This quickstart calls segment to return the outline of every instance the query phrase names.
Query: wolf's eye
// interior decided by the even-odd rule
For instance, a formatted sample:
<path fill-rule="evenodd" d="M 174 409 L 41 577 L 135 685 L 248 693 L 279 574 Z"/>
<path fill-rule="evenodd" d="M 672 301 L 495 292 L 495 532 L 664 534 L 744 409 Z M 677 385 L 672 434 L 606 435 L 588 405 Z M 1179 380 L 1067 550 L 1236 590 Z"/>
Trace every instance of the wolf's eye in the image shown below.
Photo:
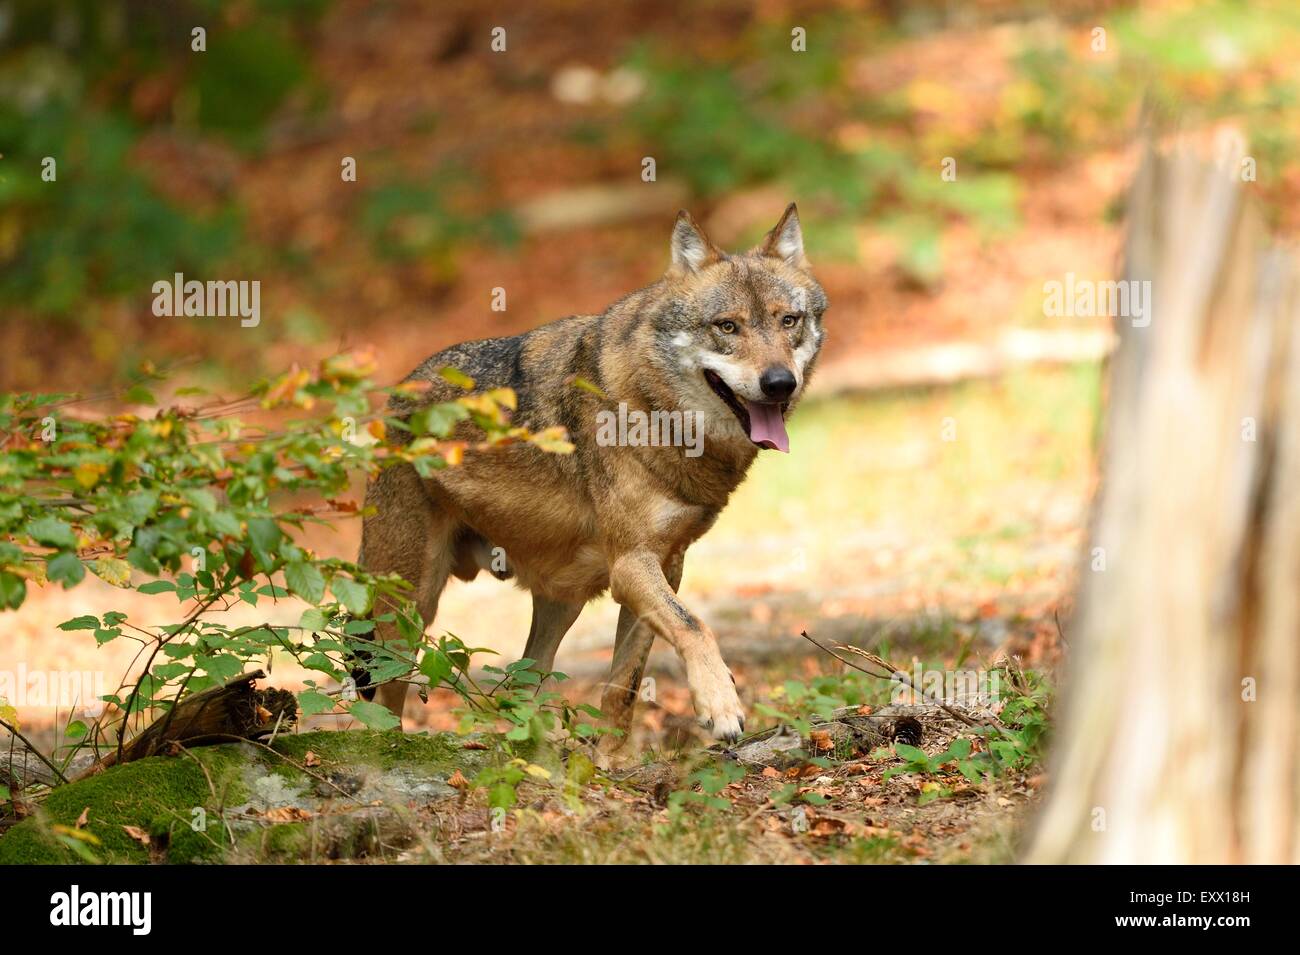
<path fill-rule="evenodd" d="M 782 326 L 787 329 L 795 327 L 801 321 L 802 315 L 788 314 L 783 317 L 782 322 Z"/>
<path fill-rule="evenodd" d="M 729 320 L 726 320 L 715 323 L 715 327 L 724 334 L 730 335 L 735 333 L 737 330 L 737 326 L 735 322 Z"/>

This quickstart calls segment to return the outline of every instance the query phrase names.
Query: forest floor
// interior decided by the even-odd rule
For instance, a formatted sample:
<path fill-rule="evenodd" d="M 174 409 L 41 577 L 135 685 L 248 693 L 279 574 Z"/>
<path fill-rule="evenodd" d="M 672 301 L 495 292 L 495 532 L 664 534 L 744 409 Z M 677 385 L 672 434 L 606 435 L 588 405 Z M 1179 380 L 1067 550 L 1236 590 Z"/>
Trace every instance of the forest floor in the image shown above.
<path fill-rule="evenodd" d="M 807 403 L 791 421 L 792 455 L 764 454 L 714 529 L 688 554 L 682 598 L 715 629 L 755 730 L 832 705 L 890 703 L 891 684 L 859 675 L 799 638 L 804 630 L 824 644 L 853 644 L 880 654 L 905 671 L 987 673 L 1006 661 L 1043 675 L 1050 689 L 1064 649 L 1058 621 L 1067 618 L 1094 477 L 1093 447 L 1101 368 L 1088 364 L 1016 373 L 998 380 Z M 881 779 L 904 764 L 892 751 L 847 753 L 794 779 L 774 769 L 721 780 L 726 809 L 691 805 L 685 813 L 668 805 L 669 792 L 714 786 L 707 738 L 696 728 L 680 665 L 671 652 L 657 646 L 647 672 L 654 690 L 638 705 L 631 750 L 667 774 L 645 789 L 593 781 L 581 793 L 582 813 L 563 789 L 524 785 L 505 840 L 489 825 L 486 787 L 425 810 L 431 837 L 390 853 L 395 858 L 606 861 L 866 861 L 1007 859 L 1043 774 L 1030 762 L 1015 772 L 974 784 L 956 774 L 956 766 Z M 91 671 L 114 687 L 134 663 L 121 641 L 102 647 L 56 626 L 72 616 L 118 609 L 139 620 L 168 620 L 170 598 L 120 591 L 93 580 L 71 592 L 37 589 L 9 622 L 0 669 Z M 471 584 L 452 581 L 431 633 L 454 632 L 469 645 L 492 648 L 505 663 L 521 655 L 530 611 L 527 595 L 484 575 Z M 569 676 L 559 687 L 570 702 L 598 703 L 618 608 L 605 597 L 587 608 L 561 648 L 555 667 Z M 461 718 L 454 693 L 441 689 L 424 705 L 411 693 L 404 720 L 408 732 L 456 730 Z M 294 623 L 303 608 L 294 601 L 230 612 L 231 622 Z M 44 747 L 53 744 L 65 714 L 30 708 L 19 712 L 30 735 Z M 295 690 L 307 674 L 285 658 L 271 661 L 269 684 Z M 356 546 L 357 527 L 347 524 L 311 542 L 346 555 Z M 793 807 L 766 802 L 793 782 L 799 795 L 797 826 Z M 349 719 L 314 717 L 303 729 L 347 729 Z M 954 734 L 939 732 L 922 744 L 930 756 L 945 749 Z"/>

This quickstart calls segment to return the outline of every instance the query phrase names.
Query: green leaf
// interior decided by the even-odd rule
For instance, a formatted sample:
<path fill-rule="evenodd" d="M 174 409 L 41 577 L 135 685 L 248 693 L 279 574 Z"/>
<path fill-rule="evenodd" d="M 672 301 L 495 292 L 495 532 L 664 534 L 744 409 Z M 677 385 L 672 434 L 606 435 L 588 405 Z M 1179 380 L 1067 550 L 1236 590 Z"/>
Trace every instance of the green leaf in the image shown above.
<path fill-rule="evenodd" d="M 72 589 L 84 579 L 86 571 L 84 565 L 73 551 L 63 551 L 47 561 L 47 577 L 54 582 L 61 582 L 65 589 Z"/>
<path fill-rule="evenodd" d="M 192 669 L 185 664 L 174 662 L 170 662 L 156 665 L 152 670 L 152 674 L 160 679 L 170 681 L 187 673 Z"/>
<path fill-rule="evenodd" d="M 219 511 L 205 516 L 205 523 L 215 535 L 227 537 L 236 538 L 242 536 L 242 527 L 237 517 L 227 511 Z"/>
<path fill-rule="evenodd" d="M 70 525 L 59 519 L 52 517 L 45 517 L 31 521 L 27 528 L 27 532 L 37 543 L 47 546 L 62 549 L 74 549 L 76 545 L 76 537 Z"/>
<path fill-rule="evenodd" d="M 371 588 L 345 577 L 335 575 L 330 586 L 333 594 L 354 616 L 362 616 L 369 611 L 371 604 Z"/>
<path fill-rule="evenodd" d="M 284 570 L 285 582 L 289 590 L 312 604 L 319 604 L 325 593 L 325 580 L 319 569 L 313 564 L 303 561 L 294 561 L 285 565 Z"/>
<path fill-rule="evenodd" d="M 248 537 L 260 565 L 264 568 L 270 568 L 275 562 L 275 555 L 284 535 L 277 523 L 273 519 L 261 517 L 262 518 L 250 518 L 247 522 Z"/>
<path fill-rule="evenodd" d="M 469 416 L 468 410 L 459 404 L 449 403 L 431 405 L 412 414 L 409 420 L 409 426 L 415 435 L 431 434 L 439 438 L 447 436 L 459 421 L 463 420 Z"/>
<path fill-rule="evenodd" d="M 348 712 L 370 729 L 381 730 L 391 729 L 401 725 L 401 720 L 385 707 L 376 703 L 365 701 L 356 701 L 349 706 Z"/>
<path fill-rule="evenodd" d="M 910 762 L 928 764 L 928 756 L 919 748 L 903 743 L 895 743 L 895 750 L 898 756 Z"/>
<path fill-rule="evenodd" d="M 83 615 L 64 622 L 58 628 L 64 631 L 93 630 L 99 626 L 99 620 L 96 616 Z"/>
<path fill-rule="evenodd" d="M 26 583 L 24 579 L 8 572 L 0 572 L 0 607 L 8 609 L 18 609 L 24 601 L 26 590 Z"/>
<path fill-rule="evenodd" d="M 157 506 L 160 496 L 159 491 L 149 490 L 142 490 L 129 495 L 123 502 L 123 509 L 132 524 L 137 525 L 144 524 L 153 514 Z"/>
<path fill-rule="evenodd" d="M 304 667 L 322 672 L 331 676 L 341 676 L 338 666 L 325 653 L 317 651 L 309 654 L 301 661 Z"/>
<path fill-rule="evenodd" d="M 197 667 L 218 681 L 225 681 L 242 673 L 244 669 L 244 663 L 237 657 L 230 654 L 223 654 L 215 656 L 196 659 Z"/>
<path fill-rule="evenodd" d="M 328 627 L 329 621 L 329 615 L 325 612 L 317 608 L 309 608 L 302 613 L 299 622 L 299 626 L 305 630 L 316 631 L 324 630 Z"/>
<path fill-rule="evenodd" d="M 330 712 L 335 708 L 335 702 L 331 697 L 314 690 L 306 690 L 299 693 L 297 697 L 303 718 Z"/>
<path fill-rule="evenodd" d="M 156 580 L 147 582 L 136 588 L 139 593 L 149 595 L 167 592 L 175 592 L 177 588 L 175 583 L 167 580 Z"/>
<path fill-rule="evenodd" d="M 945 752 L 936 758 L 936 764 L 941 764 L 953 759 L 964 759 L 969 755 L 971 748 L 971 740 L 967 738 L 960 738 L 953 741 Z"/>
<path fill-rule="evenodd" d="M 488 803 L 493 808 L 509 808 L 515 804 L 517 797 L 515 787 L 505 782 L 499 782 L 492 786 L 489 791 Z"/>
<path fill-rule="evenodd" d="M 451 662 L 444 653 L 434 650 L 427 650 L 421 659 L 419 667 L 421 673 L 428 678 L 430 687 L 436 686 L 445 680 L 452 672 L 453 668 Z"/>

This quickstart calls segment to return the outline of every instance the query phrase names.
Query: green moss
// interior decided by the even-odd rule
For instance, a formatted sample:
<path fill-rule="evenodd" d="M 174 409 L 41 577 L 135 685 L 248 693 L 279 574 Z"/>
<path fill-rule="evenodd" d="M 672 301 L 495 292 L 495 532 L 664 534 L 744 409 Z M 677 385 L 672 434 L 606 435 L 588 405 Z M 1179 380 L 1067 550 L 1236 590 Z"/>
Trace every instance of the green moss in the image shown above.
<path fill-rule="evenodd" d="M 181 757 L 152 757 L 116 767 L 94 777 L 57 788 L 43 801 L 38 812 L 0 837 L 0 864 L 58 864 L 82 861 L 54 826 L 74 827 L 83 810 L 87 811 L 86 831 L 100 841 L 89 848 L 101 862 L 122 863 L 219 861 L 230 852 L 229 838 L 219 819 L 220 809 L 239 805 L 250 798 L 245 783 L 250 766 L 273 772 L 304 790 L 320 789 L 319 776 L 356 767 L 386 770 L 401 767 L 429 777 L 446 776 L 459 767 L 469 774 L 486 760 L 485 752 L 464 749 L 464 740 L 453 735 L 405 735 L 399 732 L 327 731 L 280 737 L 273 746 L 283 759 L 258 746 L 228 744 L 196 749 Z M 315 831 L 310 823 L 286 822 L 239 836 L 237 848 L 258 858 L 301 859 L 312 848 Z M 145 848 L 122 827 L 134 826 L 150 834 L 152 844 Z M 198 807 L 208 814 L 206 832 L 197 832 L 190 826 Z M 309 750 L 320 762 L 310 775 L 297 767 L 306 762 Z"/>
<path fill-rule="evenodd" d="M 396 729 L 389 731 L 314 732 L 283 737 L 276 741 L 275 749 L 296 762 L 303 763 L 309 750 L 326 763 L 334 762 L 343 765 L 361 765 L 388 769 L 397 766 L 431 766 L 452 769 L 463 761 L 465 754 L 463 739 L 450 734 L 430 735 L 405 734 Z M 267 755 L 265 761 L 271 764 L 278 761 Z"/>
<path fill-rule="evenodd" d="M 244 834 L 239 840 L 239 848 L 242 855 L 268 862 L 285 862 L 300 861 L 309 856 L 313 840 L 312 826 L 305 822 L 293 822 L 273 826 Z"/>
<path fill-rule="evenodd" d="M 83 830 L 100 841 L 90 849 L 101 861 L 116 863 L 149 862 L 151 850 L 171 861 L 194 862 L 216 859 L 221 849 L 209 833 L 195 832 L 190 823 L 198 806 L 211 814 L 216 809 L 211 787 L 224 794 L 227 802 L 240 798 L 236 772 L 239 762 L 231 747 L 218 747 L 194 752 L 194 758 L 151 757 L 114 768 L 96 776 L 54 790 L 41 805 L 38 814 L 15 827 L 0 840 L 0 864 L 29 863 L 59 864 L 82 861 L 52 829 L 57 825 L 73 828 L 84 810 L 88 820 Z M 150 834 L 151 847 L 144 846 L 122 827 L 133 826 Z"/>

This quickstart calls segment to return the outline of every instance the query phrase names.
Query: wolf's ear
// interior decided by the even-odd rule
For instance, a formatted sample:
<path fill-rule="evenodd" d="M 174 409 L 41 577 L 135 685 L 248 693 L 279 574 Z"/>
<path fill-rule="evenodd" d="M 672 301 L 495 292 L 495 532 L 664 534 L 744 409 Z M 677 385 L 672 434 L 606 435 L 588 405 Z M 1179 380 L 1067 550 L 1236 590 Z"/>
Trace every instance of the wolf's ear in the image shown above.
<path fill-rule="evenodd" d="M 761 254 L 781 259 L 794 266 L 803 268 L 808 265 L 804 252 L 803 239 L 796 204 L 792 202 L 787 208 L 776 226 L 769 232 L 760 248 Z"/>
<path fill-rule="evenodd" d="M 722 254 L 711 242 L 689 212 L 683 210 L 678 213 L 671 239 L 671 270 L 687 275 L 722 259 Z"/>

